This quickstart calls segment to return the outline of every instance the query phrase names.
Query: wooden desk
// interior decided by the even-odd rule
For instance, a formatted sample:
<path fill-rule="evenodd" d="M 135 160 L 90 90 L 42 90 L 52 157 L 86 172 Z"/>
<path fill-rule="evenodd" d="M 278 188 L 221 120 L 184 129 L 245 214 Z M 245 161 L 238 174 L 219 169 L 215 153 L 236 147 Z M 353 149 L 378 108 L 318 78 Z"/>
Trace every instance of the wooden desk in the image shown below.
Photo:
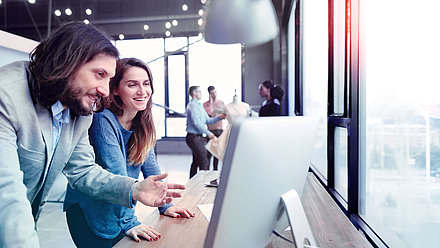
<path fill-rule="evenodd" d="M 209 223 L 205 217 L 198 209 L 196 205 L 213 203 L 215 199 L 216 188 L 210 187 L 203 185 L 211 180 L 219 177 L 219 172 L 207 171 L 203 171 L 197 173 L 186 185 L 183 197 L 174 201 L 175 205 L 188 208 L 195 212 L 196 216 L 190 219 L 184 218 L 173 218 L 164 216 L 155 211 L 145 218 L 142 222 L 154 227 L 162 234 L 162 238 L 157 241 L 151 242 L 142 240 L 138 243 L 134 241 L 129 237 L 124 237 L 115 247 L 119 248 L 138 247 L 200 248 L 204 247 L 205 238 Z M 319 247 L 333 247 L 337 248 L 348 247 L 370 247 L 369 243 L 364 239 L 347 218 L 331 198 L 316 178 L 310 172 L 302 195 L 302 202 L 314 236 Z M 293 247 L 289 243 L 277 237 L 268 247 Z"/>

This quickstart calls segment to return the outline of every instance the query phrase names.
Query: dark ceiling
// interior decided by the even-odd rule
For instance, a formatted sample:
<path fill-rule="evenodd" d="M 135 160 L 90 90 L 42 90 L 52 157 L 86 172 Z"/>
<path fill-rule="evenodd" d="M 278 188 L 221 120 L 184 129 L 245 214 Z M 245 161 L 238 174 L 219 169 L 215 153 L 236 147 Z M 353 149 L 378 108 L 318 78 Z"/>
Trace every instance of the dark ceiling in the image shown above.
<path fill-rule="evenodd" d="M 98 26 L 113 38 L 118 39 L 119 34 L 123 32 L 125 39 L 138 38 L 150 38 L 165 37 L 165 31 L 169 30 L 172 37 L 197 35 L 202 31 L 202 27 L 197 23 L 200 18 L 199 9 L 207 10 L 207 1 L 201 0 L 35 0 L 34 4 L 29 3 L 28 0 L 0 0 L 0 29 L 4 31 L 39 41 L 47 37 L 47 34 L 66 22 L 73 21 L 82 21 L 86 18 L 92 23 Z M 179 25 L 166 29 L 165 23 L 172 20 L 177 20 Z M 65 14 L 65 8 L 70 8 L 73 13 L 69 16 Z M 92 10 L 92 15 L 87 15 L 85 11 L 88 8 Z M 55 10 L 60 10 L 62 14 L 59 16 L 55 16 Z M 182 10 L 183 3 L 189 7 L 187 11 Z M 144 30 L 145 23 L 149 26 L 149 30 Z"/>
<path fill-rule="evenodd" d="M 74 21 L 82 21 L 86 19 L 98 26 L 114 39 L 118 39 L 119 34 L 124 34 L 125 39 L 142 38 L 155 38 L 166 37 L 165 30 L 170 31 L 171 37 L 196 36 L 203 31 L 203 26 L 198 24 L 200 18 L 199 12 L 202 8 L 205 16 L 210 0 L 34 0 L 35 3 L 31 3 L 27 0 L 0 0 L 0 30 L 22 36 L 37 41 L 43 40 L 51 32 L 65 22 Z M 272 0 L 280 22 L 284 13 L 294 0 Z M 178 24 L 167 29 L 164 23 L 177 20 Z M 66 8 L 70 8 L 73 12 L 69 17 L 65 12 Z M 86 15 L 86 9 L 92 9 L 92 15 Z M 186 11 L 182 10 L 183 3 L 189 7 Z M 62 11 L 60 16 L 55 15 L 56 10 Z M 149 26 L 149 30 L 144 30 L 145 23 Z"/>

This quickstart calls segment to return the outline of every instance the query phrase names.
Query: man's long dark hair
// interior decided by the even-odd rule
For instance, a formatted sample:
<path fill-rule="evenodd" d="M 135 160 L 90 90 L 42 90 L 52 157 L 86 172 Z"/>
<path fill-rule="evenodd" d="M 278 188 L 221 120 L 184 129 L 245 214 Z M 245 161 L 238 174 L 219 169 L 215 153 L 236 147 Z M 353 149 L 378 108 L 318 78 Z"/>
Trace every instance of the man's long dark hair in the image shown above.
<path fill-rule="evenodd" d="M 125 73 L 132 67 L 138 67 L 146 71 L 147 74 L 150 81 L 151 93 L 150 98 L 147 103 L 146 109 L 138 112 L 132 121 L 133 134 L 130 138 L 127 145 L 128 147 L 128 152 L 129 156 L 128 161 L 136 166 L 144 163 L 148 153 L 154 146 L 156 142 L 156 132 L 152 114 L 152 96 L 154 92 L 153 81 L 153 77 L 150 68 L 145 63 L 138 59 L 134 58 L 124 58 L 117 61 L 116 72 L 114 77 L 110 81 L 110 91 L 109 96 L 103 98 L 103 105 L 98 105 L 98 111 L 105 107 L 109 109 L 118 116 L 122 116 L 124 112 L 121 98 L 115 94 Z"/>
<path fill-rule="evenodd" d="M 29 68 L 35 80 L 30 82 L 31 92 L 34 100 L 44 107 L 48 108 L 61 99 L 67 88 L 68 79 L 78 71 L 79 67 L 93 59 L 97 54 L 104 54 L 119 58 L 119 52 L 110 41 L 108 36 L 91 24 L 86 24 L 82 22 L 70 22 L 60 27 L 45 40 L 38 45 L 30 54 L 30 61 Z"/>

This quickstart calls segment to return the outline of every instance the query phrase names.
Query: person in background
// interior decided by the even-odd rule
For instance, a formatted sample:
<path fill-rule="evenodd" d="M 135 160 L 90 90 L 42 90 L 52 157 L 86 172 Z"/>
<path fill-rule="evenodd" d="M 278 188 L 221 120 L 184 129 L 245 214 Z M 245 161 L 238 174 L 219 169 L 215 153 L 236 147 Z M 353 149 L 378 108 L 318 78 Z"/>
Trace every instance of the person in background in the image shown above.
<path fill-rule="evenodd" d="M 265 81 L 259 85 L 259 93 L 261 97 L 265 99 L 263 102 L 259 111 L 259 116 L 280 116 L 281 114 L 281 106 L 280 106 L 283 99 L 284 93 L 284 91 L 281 86 L 274 84 L 272 80 L 267 80 Z"/>
<path fill-rule="evenodd" d="M 216 117 L 209 117 L 207 113 L 200 102 L 202 95 L 201 91 L 199 86 L 191 86 L 188 90 L 189 95 L 191 96 L 191 100 L 188 104 L 186 109 L 187 113 L 186 132 L 187 130 L 186 142 L 192 151 L 193 160 L 190 169 L 190 174 L 189 178 L 191 178 L 196 174 L 198 169 L 201 170 L 209 170 L 209 165 L 207 157 L 207 151 L 205 147 L 206 139 L 203 135 L 205 135 L 210 139 L 215 137 L 213 133 L 207 129 L 206 125 L 213 124 L 225 118 L 225 114 L 223 113 Z"/>
<path fill-rule="evenodd" d="M 207 150 L 220 160 L 223 161 L 225 153 L 227 142 L 229 138 L 231 128 L 231 124 L 238 119 L 250 117 L 252 116 L 252 111 L 249 104 L 241 101 L 237 95 L 234 95 L 231 103 L 225 105 L 225 113 L 228 123 L 223 133 L 217 139 L 213 139 L 209 140 L 206 146 L 205 146 Z"/>
<path fill-rule="evenodd" d="M 40 211 L 45 204 L 56 177 L 62 173 L 66 176 L 70 185 L 75 189 L 94 198 L 133 208 L 138 200 L 146 205 L 158 207 L 171 202 L 172 198 L 181 196 L 180 192 L 169 191 L 169 189 L 185 189 L 183 185 L 160 182 L 168 175 L 151 176 L 139 182 L 130 177 L 114 175 L 96 164 L 94 160 L 95 155 L 88 139 L 88 130 L 92 121 L 92 112 L 94 105 L 109 93 L 109 81 L 115 74 L 116 61 L 119 56 L 118 51 L 105 34 L 92 25 L 81 22 L 71 22 L 63 25 L 37 46 L 30 55 L 30 62 L 19 61 L 0 67 L 0 228 L 0 247 L 39 247 L 39 241 L 36 229 Z"/>
<path fill-rule="evenodd" d="M 93 115 L 93 121 L 89 131 L 91 143 L 96 155 L 95 162 L 107 170 L 118 175 L 128 176 L 137 179 L 141 171 L 145 179 L 151 175 L 161 175 L 153 148 L 156 141 L 155 128 L 152 115 L 152 95 L 154 91 L 151 71 L 146 64 L 136 58 L 125 58 L 117 61 L 116 74 L 110 81 L 110 93 L 108 98 L 104 98 L 104 106 L 99 106 L 98 112 Z M 67 186 L 67 191 L 64 204 L 69 230 L 73 240 L 77 247 L 111 247 L 126 235 L 131 236 L 136 242 L 141 237 L 147 240 L 152 241 L 159 239 L 162 235 L 151 227 L 140 223 L 136 218 L 134 209 L 121 206 L 93 199 Z M 174 206 L 170 203 L 158 208 L 160 213 L 172 217 L 193 217 L 194 213 L 187 209 Z"/>
<path fill-rule="evenodd" d="M 209 86 L 208 89 L 209 96 L 209 100 L 204 103 L 203 104 L 204 107 L 206 111 L 210 117 L 215 117 L 220 115 L 224 110 L 225 105 L 223 101 L 218 99 L 217 98 L 217 92 L 214 86 Z M 218 138 L 222 133 L 223 131 L 223 124 L 222 120 L 219 120 L 219 121 L 213 124 L 208 125 L 208 130 L 214 134 L 214 136 Z M 218 162 L 219 162 L 218 158 L 214 156 L 213 159 L 213 168 L 214 170 L 218 170 Z M 212 155 L 208 150 L 207 154 L 208 164 L 209 164 L 210 164 L 210 160 L 212 156 Z M 208 165 L 208 169 L 209 169 L 209 165 Z"/>

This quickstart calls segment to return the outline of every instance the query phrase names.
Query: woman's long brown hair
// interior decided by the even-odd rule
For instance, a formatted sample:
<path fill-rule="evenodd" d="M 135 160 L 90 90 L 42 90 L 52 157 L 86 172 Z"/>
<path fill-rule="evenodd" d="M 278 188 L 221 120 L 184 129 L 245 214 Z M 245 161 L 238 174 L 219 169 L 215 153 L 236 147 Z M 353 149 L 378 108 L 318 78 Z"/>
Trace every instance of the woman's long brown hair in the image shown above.
<path fill-rule="evenodd" d="M 120 83 L 125 73 L 132 67 L 138 67 L 145 70 L 150 80 L 151 91 L 151 95 L 145 110 L 138 112 L 132 121 L 132 128 L 133 132 L 127 144 L 129 157 L 128 160 L 131 164 L 140 165 L 144 163 L 148 153 L 154 146 L 156 142 L 156 133 L 152 115 L 152 96 L 154 92 L 153 83 L 153 79 L 151 71 L 147 65 L 139 59 L 133 58 L 118 59 L 115 76 L 110 81 L 110 96 L 104 99 L 104 106 L 108 108 L 118 116 L 123 116 L 123 111 L 122 102 L 119 96 L 114 94 Z"/>

